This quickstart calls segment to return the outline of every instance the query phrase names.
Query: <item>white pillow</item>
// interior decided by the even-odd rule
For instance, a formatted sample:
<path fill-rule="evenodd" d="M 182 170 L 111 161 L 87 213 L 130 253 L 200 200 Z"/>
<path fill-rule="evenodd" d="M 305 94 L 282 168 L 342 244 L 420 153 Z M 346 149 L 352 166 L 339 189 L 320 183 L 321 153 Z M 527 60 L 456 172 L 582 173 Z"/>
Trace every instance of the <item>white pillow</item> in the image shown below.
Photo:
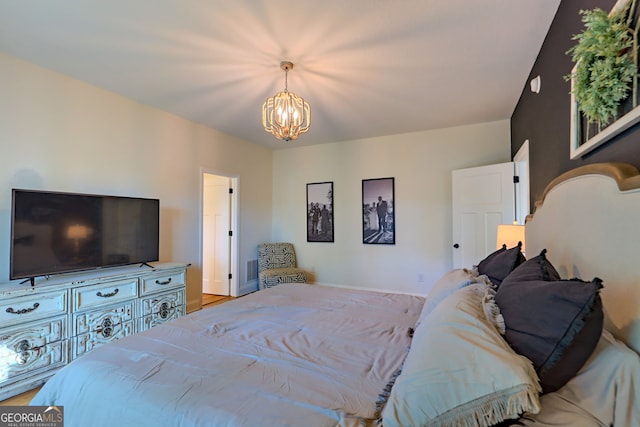
<path fill-rule="evenodd" d="M 484 306 L 488 293 L 486 284 L 472 284 L 455 292 L 441 302 L 415 329 L 412 343 L 401 373 L 396 380 L 382 413 L 382 422 L 385 427 L 406 426 L 469 426 L 489 427 L 507 419 L 517 418 L 526 411 L 536 413 L 540 410 L 539 395 L 541 390 L 533 365 L 528 359 L 515 353 L 487 317 L 487 313 L 495 313 L 493 309 L 485 310 Z"/>
<path fill-rule="evenodd" d="M 580 371 L 560 389 L 541 397 L 542 409 L 538 414 L 525 414 L 520 421 L 524 426 L 557 425 L 601 426 L 603 425 L 617 427 L 640 426 L 640 359 L 636 353 L 616 338 L 608 330 L 603 331 L 596 348 Z M 554 410 L 562 407 L 562 412 Z"/>
<path fill-rule="evenodd" d="M 425 301 L 421 314 L 417 323 L 422 322 L 424 318 L 430 314 L 436 306 L 448 296 L 460 289 L 474 283 L 489 283 L 487 276 L 478 276 L 478 272 L 463 268 L 459 269 L 453 269 L 443 275 L 433 286 L 429 292 Z"/>

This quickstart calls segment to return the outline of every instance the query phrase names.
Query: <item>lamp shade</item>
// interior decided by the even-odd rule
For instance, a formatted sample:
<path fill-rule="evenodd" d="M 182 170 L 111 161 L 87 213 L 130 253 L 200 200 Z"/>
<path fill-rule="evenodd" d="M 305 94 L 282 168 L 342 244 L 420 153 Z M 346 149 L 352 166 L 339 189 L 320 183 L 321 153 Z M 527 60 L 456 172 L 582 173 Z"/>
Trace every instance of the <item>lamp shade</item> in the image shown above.
<path fill-rule="evenodd" d="M 286 61 L 282 61 L 280 65 L 281 69 L 285 71 L 285 89 L 274 96 L 267 99 L 263 105 L 262 112 L 262 123 L 265 130 L 273 135 L 280 140 L 289 141 L 297 139 L 300 135 L 307 132 L 310 126 L 310 106 L 304 99 L 288 91 L 288 71 L 293 68 L 293 63 Z"/>
<path fill-rule="evenodd" d="M 499 224 L 497 231 L 497 238 L 496 249 L 500 249 L 504 243 L 508 249 L 518 245 L 518 242 L 522 242 L 521 252 L 526 253 L 525 244 L 525 226 L 517 224 Z"/>

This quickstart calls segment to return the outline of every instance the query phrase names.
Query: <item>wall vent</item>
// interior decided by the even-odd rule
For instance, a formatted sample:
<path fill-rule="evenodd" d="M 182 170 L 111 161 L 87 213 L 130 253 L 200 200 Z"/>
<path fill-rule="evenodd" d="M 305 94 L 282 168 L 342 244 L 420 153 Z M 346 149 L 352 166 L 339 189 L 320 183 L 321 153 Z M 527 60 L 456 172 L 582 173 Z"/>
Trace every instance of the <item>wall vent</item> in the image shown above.
<path fill-rule="evenodd" d="M 258 274 L 258 263 L 257 259 L 253 259 L 255 260 L 251 260 L 247 261 L 246 270 L 246 282 L 250 282 L 256 280 L 257 280 Z"/>

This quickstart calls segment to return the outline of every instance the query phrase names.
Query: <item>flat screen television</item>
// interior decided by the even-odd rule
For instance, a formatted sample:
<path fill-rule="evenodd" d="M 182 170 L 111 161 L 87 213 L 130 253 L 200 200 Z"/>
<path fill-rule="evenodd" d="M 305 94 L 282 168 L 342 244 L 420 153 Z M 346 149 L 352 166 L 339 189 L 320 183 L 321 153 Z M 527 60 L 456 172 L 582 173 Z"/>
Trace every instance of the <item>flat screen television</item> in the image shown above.
<path fill-rule="evenodd" d="M 154 199 L 14 189 L 12 196 L 10 262 L 10 279 L 30 278 L 32 285 L 35 277 L 100 268 L 152 262 L 159 260 L 159 199 Z"/>

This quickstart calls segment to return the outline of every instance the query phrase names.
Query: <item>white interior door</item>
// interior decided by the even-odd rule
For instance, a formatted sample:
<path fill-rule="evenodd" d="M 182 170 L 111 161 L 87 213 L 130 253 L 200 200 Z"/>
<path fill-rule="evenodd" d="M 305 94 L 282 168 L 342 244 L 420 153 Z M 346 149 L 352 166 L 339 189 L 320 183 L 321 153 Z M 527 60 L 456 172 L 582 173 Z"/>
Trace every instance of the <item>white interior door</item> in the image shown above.
<path fill-rule="evenodd" d="M 497 228 L 498 224 L 511 224 L 514 218 L 514 162 L 499 164 L 452 171 L 452 182 L 453 264 L 454 268 L 470 267 L 477 264 L 481 260 L 496 249 Z"/>
<path fill-rule="evenodd" d="M 203 185 L 203 293 L 230 296 L 230 249 L 231 239 L 229 235 L 231 228 L 231 210 L 230 181 L 227 177 L 204 173 Z"/>
<path fill-rule="evenodd" d="M 529 172 L 529 140 L 525 140 L 520 148 L 514 157 L 514 165 L 515 173 L 519 178 L 519 179 L 515 186 L 516 190 L 516 197 L 515 204 L 517 207 L 517 214 L 516 218 L 521 225 L 524 225 L 526 217 L 530 212 L 530 199 Z"/>

